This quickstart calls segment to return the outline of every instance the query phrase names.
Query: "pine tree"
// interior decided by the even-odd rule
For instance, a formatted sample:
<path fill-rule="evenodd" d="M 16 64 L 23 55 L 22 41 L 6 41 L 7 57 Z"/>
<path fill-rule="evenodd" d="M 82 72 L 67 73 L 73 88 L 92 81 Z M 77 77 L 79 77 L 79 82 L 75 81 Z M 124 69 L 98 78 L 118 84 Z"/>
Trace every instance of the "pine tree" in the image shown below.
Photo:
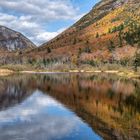
<path fill-rule="evenodd" d="M 91 53 L 91 49 L 87 46 L 87 48 L 86 46 L 84 51 L 87 53 Z"/>
<path fill-rule="evenodd" d="M 74 38 L 73 43 L 73 45 L 75 45 L 77 41 L 76 38 Z"/>
<path fill-rule="evenodd" d="M 46 60 L 47 59 L 43 58 L 43 63 L 45 67 L 47 63 L 46 64 Z"/>
<path fill-rule="evenodd" d="M 109 33 L 111 33 L 111 29 L 109 27 L 108 32 Z"/>
<path fill-rule="evenodd" d="M 111 40 L 110 39 L 108 48 L 110 52 L 114 51 L 115 50 L 115 46 L 113 41 Z"/>
<path fill-rule="evenodd" d="M 138 68 L 140 65 L 140 53 L 137 51 L 136 51 L 133 65 L 134 65 L 134 69 L 136 73 L 138 69 Z"/>
<path fill-rule="evenodd" d="M 97 31 L 96 36 L 96 38 L 99 38 L 99 33 Z"/>
<path fill-rule="evenodd" d="M 79 58 L 82 53 L 82 49 L 80 48 L 79 48 L 78 52 L 78 56 Z"/>
<path fill-rule="evenodd" d="M 49 46 L 47 49 L 48 54 L 49 53 L 51 53 L 51 50 Z"/>
<path fill-rule="evenodd" d="M 122 33 L 120 30 L 119 35 L 119 47 L 122 47 L 123 46 L 123 42 Z"/>

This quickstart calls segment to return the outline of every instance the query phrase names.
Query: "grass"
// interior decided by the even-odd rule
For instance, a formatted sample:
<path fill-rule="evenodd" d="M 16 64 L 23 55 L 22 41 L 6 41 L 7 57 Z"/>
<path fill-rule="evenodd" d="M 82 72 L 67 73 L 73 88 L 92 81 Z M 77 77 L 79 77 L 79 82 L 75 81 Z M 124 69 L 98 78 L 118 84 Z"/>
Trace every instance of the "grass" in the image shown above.
<path fill-rule="evenodd" d="M 15 73 L 11 70 L 7 69 L 0 69 L 0 76 L 5 76 Z"/>
<path fill-rule="evenodd" d="M 52 65 L 48 67 L 34 67 L 31 65 L 14 65 L 10 64 L 12 65 L 6 65 L 0 66 L 0 75 L 4 75 L 8 73 L 10 73 L 10 74 L 14 72 L 14 73 L 18 73 L 22 72 L 23 73 L 28 72 L 26 73 L 39 72 L 82 72 L 99 73 L 112 73 L 116 74 L 121 77 L 130 78 L 140 78 L 140 69 L 139 67 L 138 72 L 134 72 L 133 68 L 131 67 L 125 67 L 115 64 L 111 64 L 101 65 L 97 67 L 94 67 L 90 65 L 81 65 L 78 67 L 75 65 L 62 64 L 60 65 Z"/>
<path fill-rule="evenodd" d="M 10 64 L 8 65 L 4 65 L 0 66 L 0 69 L 8 69 L 13 71 L 16 72 L 24 71 L 29 70 L 35 70 L 36 68 L 30 65 L 22 65 L 16 64 L 14 65 Z"/>

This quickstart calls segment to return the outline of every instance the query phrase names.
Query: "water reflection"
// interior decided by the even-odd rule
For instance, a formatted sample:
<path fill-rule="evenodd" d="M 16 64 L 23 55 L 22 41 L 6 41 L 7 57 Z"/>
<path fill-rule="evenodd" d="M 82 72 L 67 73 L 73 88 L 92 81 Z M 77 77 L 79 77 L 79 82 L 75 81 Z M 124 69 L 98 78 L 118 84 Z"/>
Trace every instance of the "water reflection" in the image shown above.
<path fill-rule="evenodd" d="M 51 74 L 41 75 L 17 75 L 8 77 L 4 77 L 0 79 L 0 106 L 2 111 L 0 113 L 0 139 L 4 139 L 8 140 L 15 139 L 28 139 L 55 140 L 59 139 L 64 140 L 86 140 L 84 139 L 92 140 L 101 139 L 101 137 L 108 140 L 123 139 L 129 140 L 130 139 L 135 140 L 140 139 L 140 81 L 122 79 L 114 75 L 110 75 L 76 74 Z"/>
<path fill-rule="evenodd" d="M 79 138 L 83 139 L 83 137 L 91 139 L 91 138 L 95 138 L 99 139 L 99 137 L 95 134 L 91 135 L 92 134 L 90 129 L 86 127 L 86 125 L 77 117 L 71 112 L 66 109 L 59 103 L 52 98 L 48 96 L 44 95 L 39 91 L 35 91 L 34 94 L 22 103 L 14 107 L 1 112 L 0 115 L 0 139 L 11 140 L 19 139 L 40 140 L 69 139 L 74 139 Z M 85 134 L 81 136 L 77 133 L 80 133 L 85 130 L 90 131 L 90 135 L 85 135 Z M 69 135 L 73 135 L 73 138 L 70 136 Z"/>

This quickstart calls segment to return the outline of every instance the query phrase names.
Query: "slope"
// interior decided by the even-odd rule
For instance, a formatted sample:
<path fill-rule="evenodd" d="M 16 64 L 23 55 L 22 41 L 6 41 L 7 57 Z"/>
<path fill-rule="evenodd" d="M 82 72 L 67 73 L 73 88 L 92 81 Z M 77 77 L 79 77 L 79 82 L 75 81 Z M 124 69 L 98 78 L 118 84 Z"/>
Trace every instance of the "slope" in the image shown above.
<path fill-rule="evenodd" d="M 109 63 L 116 63 L 122 65 L 132 65 L 132 60 L 134 59 L 137 49 L 140 44 L 140 16 L 139 18 L 140 12 L 140 0 L 103 0 L 95 5 L 91 11 L 72 26 L 68 29 L 50 41 L 40 46 L 40 47 L 27 52 L 23 56 L 28 58 L 30 62 L 35 64 L 37 63 L 46 65 L 59 63 L 80 66 L 83 64 L 89 64 L 93 66 L 99 66 L 103 64 Z"/>
<path fill-rule="evenodd" d="M 35 44 L 34 44 L 28 39 L 20 33 L 15 31 L 3 26 L 0 26 L 0 47 L 1 49 L 10 51 L 21 50 L 34 48 L 36 47 Z"/>

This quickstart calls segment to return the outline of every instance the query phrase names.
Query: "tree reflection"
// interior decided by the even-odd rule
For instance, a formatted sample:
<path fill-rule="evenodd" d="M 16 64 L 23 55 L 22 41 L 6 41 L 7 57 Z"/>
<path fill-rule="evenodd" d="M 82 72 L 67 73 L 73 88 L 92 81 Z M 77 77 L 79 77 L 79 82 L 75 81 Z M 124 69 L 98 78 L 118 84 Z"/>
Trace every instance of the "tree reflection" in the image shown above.
<path fill-rule="evenodd" d="M 31 95 L 34 91 L 38 89 L 44 93 L 44 94 L 48 94 L 59 101 L 72 110 L 81 118 L 87 123 L 99 134 L 106 139 L 112 140 L 113 139 L 125 139 L 127 140 L 131 138 L 134 139 L 140 139 L 140 81 L 132 81 L 125 79 L 121 79 L 114 75 L 108 75 L 104 74 L 99 76 L 95 74 L 73 74 L 67 73 L 65 74 L 57 74 L 35 75 L 18 75 L 4 78 L 0 80 L 0 104 L 1 108 L 5 108 L 13 104 L 21 102 L 26 98 Z"/>

